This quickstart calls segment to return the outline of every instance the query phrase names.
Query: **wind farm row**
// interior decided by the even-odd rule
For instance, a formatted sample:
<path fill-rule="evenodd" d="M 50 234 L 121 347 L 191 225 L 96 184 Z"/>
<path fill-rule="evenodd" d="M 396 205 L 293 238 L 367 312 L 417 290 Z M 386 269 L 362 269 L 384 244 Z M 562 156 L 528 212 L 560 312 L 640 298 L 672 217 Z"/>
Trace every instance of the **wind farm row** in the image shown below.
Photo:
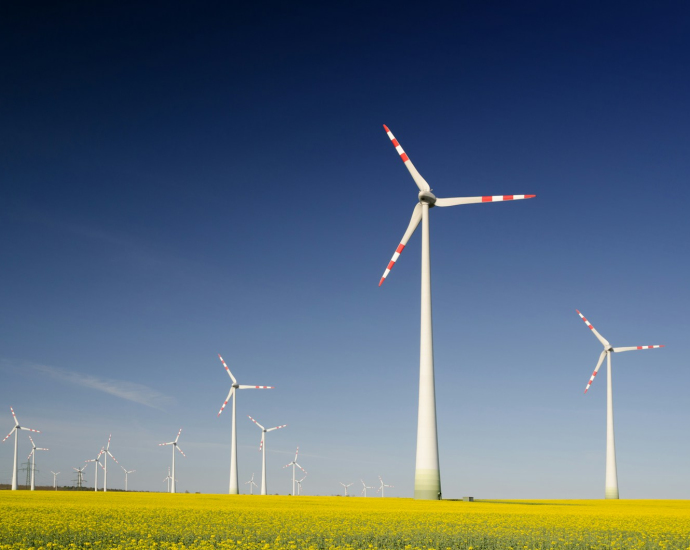
<path fill-rule="evenodd" d="M 531 194 L 440 198 L 435 195 L 429 184 L 419 173 L 389 128 L 384 125 L 385 131 L 418 189 L 417 200 L 407 227 L 379 282 L 379 288 L 389 276 L 418 226 L 422 225 L 421 246 L 421 284 L 420 363 L 414 498 L 433 500 L 442 498 L 438 445 L 433 343 L 431 288 L 429 215 L 432 208 L 476 204 L 507 202 L 535 198 Z M 607 362 L 607 425 L 605 498 L 619 499 L 613 416 L 613 400 L 611 359 L 612 353 L 665 347 L 661 345 L 648 345 L 625 347 L 613 347 L 580 311 L 575 311 L 604 347 L 585 390 L 587 394 L 605 358 Z M 269 390 L 275 387 L 268 386 L 240 384 L 222 357 L 218 356 L 231 381 L 230 389 L 217 415 L 221 415 L 231 401 L 231 448 L 228 493 L 239 494 L 237 444 L 237 395 L 240 390 Z M 287 424 L 267 428 L 249 415 L 249 419 L 261 430 L 260 449 L 262 456 L 260 495 L 268 495 L 266 462 L 267 434 L 285 428 Z M 171 447 L 172 454 L 171 471 L 164 481 L 168 482 L 171 494 L 176 492 L 176 453 L 186 456 L 179 446 L 181 427 L 174 440 L 158 444 Z M 107 458 L 116 458 L 110 453 L 110 437 L 107 445 L 101 448 L 97 456 L 86 462 L 95 462 L 95 490 L 98 488 L 98 465 L 104 470 L 103 490 L 107 490 Z M 307 473 L 297 461 L 299 449 L 298 447 L 294 459 L 283 467 L 292 469 L 292 495 L 299 494 Z M 15 449 L 12 488 L 17 489 L 17 460 L 18 434 L 19 430 L 37 431 L 20 425 L 12 409 L 15 425 L 4 441 L 15 433 Z M 34 468 L 36 451 L 46 450 L 36 446 L 31 438 L 32 448 L 30 457 Z M 381 497 L 388 487 L 379 476 Z M 251 495 L 256 485 L 253 478 L 247 482 Z M 353 484 L 340 482 L 346 495 Z M 362 495 L 366 496 L 367 489 L 374 489 L 362 481 Z M 297 469 L 302 471 L 305 477 L 297 479 Z"/>

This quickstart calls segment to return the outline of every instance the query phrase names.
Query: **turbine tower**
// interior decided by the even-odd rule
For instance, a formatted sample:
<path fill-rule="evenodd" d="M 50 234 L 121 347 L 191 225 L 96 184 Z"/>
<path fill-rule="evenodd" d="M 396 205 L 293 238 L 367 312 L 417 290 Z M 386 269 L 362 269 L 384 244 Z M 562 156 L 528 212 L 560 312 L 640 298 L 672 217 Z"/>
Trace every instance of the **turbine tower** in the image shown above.
<path fill-rule="evenodd" d="M 367 495 L 367 489 L 372 489 L 376 488 L 372 486 L 367 486 L 365 482 L 362 479 L 360 480 L 363 485 L 363 488 L 361 494 L 364 497 L 368 496 Z"/>
<path fill-rule="evenodd" d="M 261 495 L 267 495 L 266 464 L 266 450 L 265 435 L 266 433 L 286 427 L 288 425 L 283 425 L 267 429 L 265 428 L 249 415 L 248 416 L 262 431 L 260 447 L 260 451 L 262 451 L 262 474 Z"/>
<path fill-rule="evenodd" d="M 27 458 L 27 460 L 31 459 L 31 491 L 35 491 L 35 451 L 47 451 L 50 449 L 44 448 L 38 448 L 35 444 L 33 440 L 30 435 L 28 436 L 32 446 L 32 449 L 30 453 Z"/>
<path fill-rule="evenodd" d="M 348 488 L 354 483 L 346 484 L 339 482 L 344 488 L 345 492 L 345 495 L 343 496 L 347 497 L 349 496 L 348 493 Z"/>
<path fill-rule="evenodd" d="M 170 480 L 172 479 L 171 474 L 170 467 L 168 467 L 168 474 L 166 478 L 164 478 L 163 482 L 167 482 L 167 492 L 170 492 Z"/>
<path fill-rule="evenodd" d="M 593 382 L 604 359 L 607 358 L 607 436 L 606 461 L 605 499 L 618 499 L 619 497 L 615 448 L 612 389 L 611 353 L 648 349 L 654 349 L 664 347 L 663 345 L 656 345 L 614 348 L 610 344 L 577 309 L 578 314 L 596 337 L 604 347 L 597 364 L 584 391 L 586 393 Z"/>
<path fill-rule="evenodd" d="M 131 473 L 133 473 L 137 471 L 135 470 L 128 471 L 123 467 L 121 466 L 125 474 L 125 491 L 128 491 L 128 475 Z"/>
<path fill-rule="evenodd" d="M 94 491 L 98 491 L 98 472 L 97 467 L 99 464 L 102 468 L 102 466 L 100 463 L 100 458 L 103 453 L 104 453 L 104 449 L 102 448 L 98 454 L 95 459 L 93 459 L 85 461 L 86 463 L 90 462 L 94 462 L 95 474 L 95 480 Z"/>
<path fill-rule="evenodd" d="M 380 486 L 377 490 L 377 492 L 381 491 L 381 497 L 384 497 L 384 489 L 385 487 L 392 488 L 395 486 L 383 484 L 385 483 L 383 481 L 380 475 L 379 478 L 380 482 Z"/>
<path fill-rule="evenodd" d="M 218 354 L 219 358 L 232 381 L 231 388 L 226 399 L 221 407 L 217 416 L 220 416 L 232 396 L 232 423 L 231 456 L 230 476 L 229 487 L 229 494 L 239 494 L 238 481 L 237 454 L 236 419 L 236 390 L 245 389 L 274 389 L 274 387 L 264 386 L 239 385 L 220 354 Z"/>
<path fill-rule="evenodd" d="M 110 441 L 111 441 L 112 434 L 110 434 L 108 440 L 107 445 L 104 449 L 104 481 L 103 492 L 107 492 L 107 459 L 109 455 L 119 466 L 119 463 L 109 450 Z"/>
<path fill-rule="evenodd" d="M 54 490 L 57 490 L 57 486 L 56 481 L 57 475 L 61 472 L 55 472 L 51 471 L 54 477 Z"/>
<path fill-rule="evenodd" d="M 302 478 L 296 481 L 297 485 L 297 494 L 300 495 L 301 495 L 301 493 L 302 483 L 307 476 L 307 474 L 305 474 Z"/>
<path fill-rule="evenodd" d="M 253 495 L 253 487 L 258 487 L 258 485 L 254 482 L 254 478 L 255 474 L 253 472 L 251 479 L 244 484 L 250 484 L 250 495 Z"/>
<path fill-rule="evenodd" d="M 282 468 L 286 468 L 292 465 L 292 496 L 295 496 L 296 482 L 295 472 L 296 473 L 295 467 L 299 467 L 307 475 L 306 469 L 305 471 L 297 462 L 296 463 L 298 454 L 299 446 L 297 448 L 294 460 L 287 464 Z"/>
<path fill-rule="evenodd" d="M 12 490 L 17 490 L 18 462 L 18 431 L 23 430 L 37 433 L 41 433 L 40 431 L 25 427 L 21 426 L 18 422 L 17 418 L 14 411 L 12 407 L 10 407 L 11 411 L 15 424 L 15 425 L 8 435 L 2 440 L 3 444 L 13 433 L 15 434 L 14 455 L 14 461 L 12 479 Z"/>
<path fill-rule="evenodd" d="M 175 440 L 170 442 L 158 444 L 162 446 L 172 445 L 172 475 L 170 492 L 175 494 L 176 490 L 175 466 L 175 450 L 179 451 L 185 458 L 186 456 L 178 446 L 178 442 L 182 429 L 180 428 Z"/>
<path fill-rule="evenodd" d="M 414 499 L 441 499 L 441 488 L 436 415 L 433 346 L 430 265 L 429 209 L 435 206 L 444 207 L 476 203 L 488 203 L 531 198 L 536 195 L 513 195 L 443 198 L 437 198 L 424 178 L 421 176 L 386 125 L 383 127 L 419 189 L 418 202 L 414 209 L 407 229 L 379 283 L 380 287 L 395 264 L 408 241 L 421 221 L 422 225 L 421 292 L 420 370 L 416 464 Z"/>

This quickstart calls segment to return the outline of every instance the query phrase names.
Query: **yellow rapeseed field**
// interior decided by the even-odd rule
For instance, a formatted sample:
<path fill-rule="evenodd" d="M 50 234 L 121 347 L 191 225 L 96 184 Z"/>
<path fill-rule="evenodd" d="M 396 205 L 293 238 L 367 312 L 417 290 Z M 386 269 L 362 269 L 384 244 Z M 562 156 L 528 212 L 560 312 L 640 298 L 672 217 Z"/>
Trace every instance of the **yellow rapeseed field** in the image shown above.
<path fill-rule="evenodd" d="M 19 492 L 1 491 L 0 496 L 0 550 L 13 549 L 186 549 L 279 550 L 314 549 L 474 549 L 607 549 L 611 548 L 690 549 L 690 501 L 482 501 L 471 503 L 451 501 L 429 502 L 407 499 L 259 496 L 70 492 Z"/>

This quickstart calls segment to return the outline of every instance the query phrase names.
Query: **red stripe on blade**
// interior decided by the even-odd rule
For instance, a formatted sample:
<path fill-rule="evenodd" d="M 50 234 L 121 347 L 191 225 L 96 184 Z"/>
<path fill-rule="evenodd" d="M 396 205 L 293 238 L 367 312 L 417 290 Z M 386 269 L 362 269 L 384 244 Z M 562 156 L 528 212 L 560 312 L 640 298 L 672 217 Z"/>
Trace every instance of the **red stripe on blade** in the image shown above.
<path fill-rule="evenodd" d="M 400 155 L 403 162 L 407 162 L 409 159 L 405 152 Z"/>

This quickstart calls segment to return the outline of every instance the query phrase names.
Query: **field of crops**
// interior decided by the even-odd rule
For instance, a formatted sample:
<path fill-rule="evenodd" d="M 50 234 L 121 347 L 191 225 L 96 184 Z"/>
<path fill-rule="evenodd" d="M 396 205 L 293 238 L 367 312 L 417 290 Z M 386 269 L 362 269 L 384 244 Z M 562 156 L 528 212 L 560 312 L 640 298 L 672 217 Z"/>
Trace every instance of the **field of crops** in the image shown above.
<path fill-rule="evenodd" d="M 19 492 L 1 491 L 0 496 L 0 549 L 142 549 L 229 548 L 234 550 L 275 549 L 440 549 L 453 548 L 526 550 L 531 549 L 655 548 L 690 549 L 690 501 L 528 501 L 430 502 L 401 499 L 323 497 L 233 496 L 223 495 L 43 492 Z"/>

